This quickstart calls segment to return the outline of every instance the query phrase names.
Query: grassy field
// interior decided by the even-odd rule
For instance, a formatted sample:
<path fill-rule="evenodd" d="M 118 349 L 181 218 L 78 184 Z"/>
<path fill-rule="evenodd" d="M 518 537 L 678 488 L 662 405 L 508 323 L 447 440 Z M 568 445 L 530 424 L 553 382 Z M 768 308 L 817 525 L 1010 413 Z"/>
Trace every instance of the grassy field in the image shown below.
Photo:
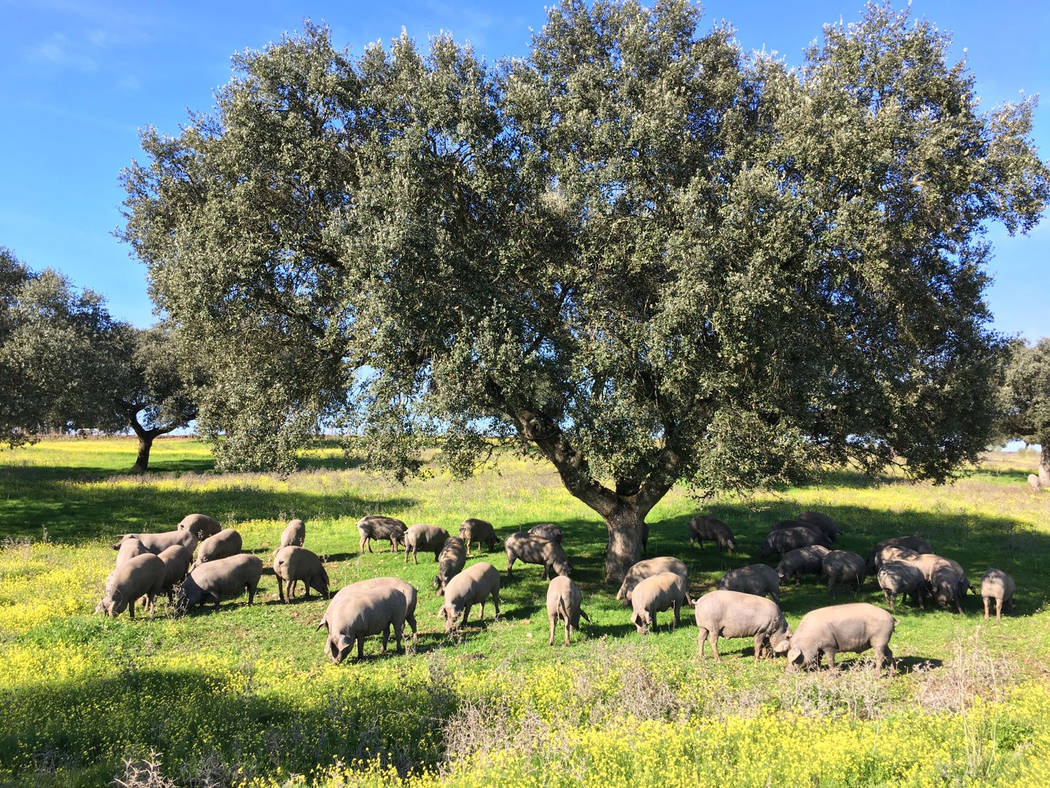
<path fill-rule="evenodd" d="M 1037 465 L 1037 454 L 995 454 L 953 485 L 942 487 L 835 472 L 823 484 L 704 506 L 734 528 L 739 550 L 730 556 L 688 547 L 686 523 L 700 505 L 676 489 L 651 513 L 650 555 L 674 554 L 688 563 L 694 597 L 711 588 L 727 569 L 757 561 L 757 549 L 770 523 L 806 508 L 823 510 L 843 524 L 842 547 L 865 554 L 878 538 L 918 533 L 965 566 L 972 584 L 993 565 L 1011 573 L 1019 584 L 1015 615 L 989 624 L 979 615 L 980 600 L 968 597 L 965 615 L 897 606 L 896 673 L 878 675 L 868 660 L 847 655 L 842 673 L 784 674 L 784 659 L 754 661 L 747 639 L 725 642 L 722 665 L 698 661 L 691 610 L 675 632 L 664 615 L 658 632 L 640 638 L 602 577 L 605 528 L 592 512 L 566 494 L 549 466 L 515 457 L 462 483 L 437 474 L 403 487 L 366 474 L 332 447 L 306 452 L 302 471 L 288 477 L 214 473 L 206 447 L 189 439 L 158 440 L 147 478 L 124 473 L 134 460 L 133 440 L 52 440 L 0 455 L 0 783 L 100 785 L 115 779 L 137 785 L 312 784 L 492 784 L 842 785 L 1047 784 L 1050 753 L 1050 567 L 1050 496 L 1030 491 L 1024 478 Z M 418 640 L 402 655 L 379 657 L 379 642 L 368 642 L 364 662 L 330 666 L 322 653 L 324 634 L 314 630 L 327 602 L 315 598 L 282 605 L 270 570 L 253 607 L 240 600 L 174 620 L 161 602 L 156 617 L 109 619 L 92 614 L 115 556 L 109 545 L 122 532 L 171 529 L 184 514 L 206 512 L 241 531 L 245 546 L 268 564 L 284 524 L 293 515 L 307 520 L 307 547 L 325 556 L 334 587 L 375 575 L 399 574 L 420 589 Z M 570 647 L 547 647 L 542 568 L 526 565 L 504 584 L 502 618 L 471 623 L 457 639 L 446 638 L 430 583 L 436 570 L 430 554 L 414 565 L 387 551 L 358 555 L 355 521 L 367 512 L 456 529 L 468 515 L 489 519 L 501 535 L 545 520 L 560 524 L 591 621 Z M 782 607 L 793 627 L 807 610 L 829 603 L 827 591 L 813 580 L 782 590 Z M 862 594 L 835 600 L 883 602 L 870 578 Z M 502 552 L 473 557 L 506 568 Z"/>

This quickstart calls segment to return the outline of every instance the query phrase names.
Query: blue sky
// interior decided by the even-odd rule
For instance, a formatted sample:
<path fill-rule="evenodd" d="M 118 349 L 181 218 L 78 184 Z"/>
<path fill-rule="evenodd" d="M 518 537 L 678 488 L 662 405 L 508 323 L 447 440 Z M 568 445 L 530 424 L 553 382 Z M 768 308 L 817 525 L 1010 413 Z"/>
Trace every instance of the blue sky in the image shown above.
<path fill-rule="evenodd" d="M 139 154 L 138 129 L 150 125 L 174 134 L 189 110 L 209 110 L 214 90 L 229 79 L 232 52 L 260 48 L 289 31 L 301 29 L 304 17 L 330 25 L 335 44 L 359 52 L 367 42 L 396 38 L 403 27 L 419 42 L 442 30 L 471 43 L 489 60 L 527 54 L 531 29 L 540 29 L 546 17 L 543 2 L 393 2 L 385 4 L 350 2 L 203 2 L 64 0 L 0 0 L 0 233 L 0 242 L 33 268 L 55 267 L 78 283 L 104 293 L 115 316 L 143 326 L 154 321 L 146 290 L 145 269 L 111 233 L 121 224 L 119 172 Z M 1035 140 L 1043 157 L 1050 159 L 1050 3 L 1015 0 L 996 2 L 913 0 L 912 13 L 953 34 L 955 58 L 966 57 L 984 107 L 1015 100 L 1021 95 L 1045 94 L 1035 120 Z M 988 295 L 998 329 L 1034 338 L 1050 335 L 1050 216 L 1030 235 L 1011 238 L 998 227 L 988 233 L 995 252 L 990 271 L 996 279 Z M 703 29 L 722 19 L 732 23 L 743 48 L 776 51 L 790 64 L 798 64 L 805 46 L 821 35 L 823 24 L 858 19 L 864 2 L 750 2 L 713 0 L 704 4 Z"/>

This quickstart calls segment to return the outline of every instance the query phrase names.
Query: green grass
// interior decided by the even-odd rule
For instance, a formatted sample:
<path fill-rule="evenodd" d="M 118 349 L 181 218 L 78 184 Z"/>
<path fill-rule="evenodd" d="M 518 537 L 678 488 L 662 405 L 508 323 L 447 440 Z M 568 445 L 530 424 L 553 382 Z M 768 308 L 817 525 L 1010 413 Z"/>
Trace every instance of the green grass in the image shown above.
<path fill-rule="evenodd" d="M 96 785 L 123 773 L 123 758 L 151 758 L 163 773 L 183 785 L 210 775 L 222 782 L 385 782 L 392 779 L 469 784 L 558 781 L 704 783 L 722 769 L 721 783 L 760 785 L 785 781 L 842 784 L 980 782 L 1033 784 L 1023 758 L 1050 751 L 1050 696 L 1043 673 L 1050 642 L 1049 500 L 1025 485 L 1036 455 L 993 455 L 953 485 L 941 487 L 836 471 L 823 484 L 705 506 L 734 529 L 739 551 L 729 556 L 688 547 L 686 522 L 700 507 L 682 490 L 673 490 L 651 515 L 650 555 L 673 554 L 687 561 L 694 596 L 711 589 L 725 570 L 757 561 L 757 549 L 770 523 L 808 508 L 824 510 L 844 525 L 841 546 L 864 554 L 878 538 L 919 533 L 966 567 L 972 584 L 992 565 L 1010 572 L 1018 583 L 1017 614 L 990 626 L 978 615 L 979 601 L 970 597 L 963 616 L 899 607 L 892 646 L 899 661 L 898 675 L 878 677 L 857 658 L 842 675 L 785 676 L 783 660 L 754 661 L 746 639 L 722 643 L 723 664 L 696 660 L 696 630 L 688 610 L 682 627 L 639 637 L 602 579 L 605 528 L 595 515 L 565 492 L 549 466 L 515 457 L 464 482 L 436 474 L 403 487 L 366 474 L 336 449 L 322 444 L 307 453 L 302 471 L 288 477 L 215 473 L 205 446 L 188 439 L 158 440 L 148 477 L 125 474 L 134 460 L 133 440 L 53 440 L 0 455 L 0 701 L 0 781 Z M 115 556 L 109 545 L 120 532 L 167 529 L 194 510 L 210 514 L 242 531 L 245 547 L 269 562 L 287 518 L 307 520 L 307 547 L 325 556 L 334 588 L 365 577 L 396 573 L 420 589 L 420 636 L 405 655 L 378 657 L 378 642 L 369 642 L 362 664 L 328 665 L 322 653 L 324 634 L 313 630 L 327 603 L 319 599 L 278 604 L 273 573 L 265 574 L 256 606 L 233 602 L 177 620 L 164 616 L 112 620 L 91 614 Z M 431 554 L 413 564 L 385 550 L 359 556 L 355 521 L 369 511 L 456 530 L 465 516 L 488 518 L 502 535 L 541 521 L 560 524 L 592 624 L 568 647 L 547 647 L 542 569 L 525 565 L 504 583 L 501 619 L 470 623 L 458 640 L 445 638 L 431 582 L 436 569 Z M 782 590 L 782 608 L 793 626 L 806 611 L 830 602 L 826 590 L 812 581 Z M 862 594 L 833 600 L 883 602 L 870 578 Z M 838 744 L 817 754 L 800 745 L 818 736 Z M 756 768 L 754 752 L 764 742 L 778 752 Z M 502 552 L 474 557 L 506 568 Z M 625 740 L 639 749 L 634 759 L 620 751 Z M 871 757 L 905 747 L 912 756 Z M 829 717 L 842 723 L 834 734 L 826 728 Z M 686 734 L 708 743 L 690 747 Z M 677 755 L 660 756 L 661 742 Z"/>

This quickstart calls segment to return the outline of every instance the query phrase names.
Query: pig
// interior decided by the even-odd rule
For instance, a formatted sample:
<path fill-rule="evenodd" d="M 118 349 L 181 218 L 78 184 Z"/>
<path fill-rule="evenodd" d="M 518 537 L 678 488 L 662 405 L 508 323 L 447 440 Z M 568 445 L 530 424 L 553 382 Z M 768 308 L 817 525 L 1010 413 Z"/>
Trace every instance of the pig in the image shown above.
<path fill-rule="evenodd" d="M 122 539 L 119 543 L 115 564 L 117 568 L 130 559 L 140 554 L 150 553 L 142 543 L 138 537 L 132 535 Z"/>
<path fill-rule="evenodd" d="M 589 616 L 581 609 L 582 593 L 578 585 L 567 576 L 559 576 L 552 579 L 549 583 L 546 600 L 546 605 L 549 624 L 549 646 L 553 646 L 556 625 L 559 620 L 564 622 L 565 632 L 565 645 L 569 646 L 571 632 L 579 629 L 579 622 L 581 615 L 586 621 L 590 622 Z"/>
<path fill-rule="evenodd" d="M 284 602 L 290 602 L 294 597 L 295 584 L 302 580 L 307 600 L 312 587 L 323 597 L 330 598 L 329 577 L 319 557 L 308 549 L 292 545 L 280 548 L 274 555 L 273 568 L 277 580 L 279 599 Z M 283 582 L 288 584 L 287 599 L 283 591 Z"/>
<path fill-rule="evenodd" d="M 639 634 L 644 634 L 657 627 L 657 613 L 669 609 L 673 609 L 673 628 L 680 624 L 680 608 L 687 599 L 687 583 L 685 578 L 675 572 L 662 572 L 643 579 L 633 590 L 631 601 L 633 611 L 631 620 Z"/>
<path fill-rule="evenodd" d="M 177 528 L 190 531 L 199 542 L 205 539 L 218 533 L 222 528 L 221 524 L 215 519 L 204 514 L 194 513 L 186 516 L 178 523 Z"/>
<path fill-rule="evenodd" d="M 776 528 L 767 535 L 760 550 L 760 555 L 764 557 L 776 554 L 783 555 L 791 550 L 815 544 L 830 547 L 831 541 L 816 527 L 805 525 L 793 525 L 780 528 Z"/>
<path fill-rule="evenodd" d="M 406 565 L 410 551 L 414 562 L 418 565 L 417 550 L 422 549 L 433 552 L 436 561 L 449 535 L 445 529 L 425 524 L 417 524 L 408 528 L 404 536 L 404 543 L 405 547 L 404 560 Z"/>
<path fill-rule="evenodd" d="M 280 538 L 280 547 L 296 546 L 303 547 L 305 540 L 305 523 L 300 519 L 292 519 L 283 531 Z"/>
<path fill-rule="evenodd" d="M 438 595 L 443 595 L 448 582 L 455 576 L 461 572 L 465 564 L 467 554 L 463 540 L 456 537 L 449 537 L 441 551 L 438 557 L 438 573 L 433 581 L 437 588 Z"/>
<path fill-rule="evenodd" d="M 857 593 L 861 589 L 866 573 L 866 563 L 863 557 L 853 552 L 841 550 L 831 550 L 824 556 L 822 566 L 822 575 L 828 578 L 828 593 L 834 593 L 836 584 L 853 584 Z"/>
<path fill-rule="evenodd" d="M 492 524 L 486 521 L 475 518 L 466 518 L 460 526 L 459 537 L 464 543 L 467 549 L 467 556 L 470 557 L 470 548 L 473 543 L 477 542 L 480 550 L 481 545 L 485 544 L 490 553 L 498 541 Z"/>
<path fill-rule="evenodd" d="M 527 534 L 543 537 L 555 542 L 561 543 L 563 538 L 563 534 L 560 528 L 551 523 L 542 523 L 534 526 L 528 530 Z"/>
<path fill-rule="evenodd" d="M 414 640 L 417 636 L 417 622 L 414 614 L 416 609 L 418 593 L 416 588 L 400 578 L 394 577 L 376 577 L 356 582 L 345 587 L 338 592 L 339 594 L 350 595 L 376 587 L 391 587 L 401 592 L 405 599 L 405 620 L 409 625 L 412 631 Z"/>
<path fill-rule="evenodd" d="M 182 615 L 195 605 L 202 605 L 207 601 L 213 601 L 217 610 L 221 601 L 237 597 L 247 589 L 249 606 L 253 603 L 263 569 L 262 562 L 257 556 L 244 553 L 207 562 L 193 568 L 180 587 L 176 597 L 175 608 L 176 615 Z"/>
<path fill-rule="evenodd" d="M 915 566 L 903 561 L 896 560 L 883 562 L 878 570 L 877 579 L 878 584 L 883 591 L 887 603 L 894 609 L 897 595 L 910 595 L 914 603 L 924 609 L 924 598 L 926 590 L 926 581 L 921 571 Z"/>
<path fill-rule="evenodd" d="M 815 526 L 825 534 L 830 540 L 835 541 L 840 534 L 841 530 L 836 522 L 830 517 L 823 513 L 812 511 L 804 511 L 796 518 L 798 522 L 809 525 Z"/>
<path fill-rule="evenodd" d="M 647 559 L 635 563 L 627 572 L 618 591 L 616 598 L 623 601 L 624 606 L 630 605 L 633 590 L 642 580 L 653 575 L 667 571 L 679 574 L 688 582 L 688 573 L 685 564 L 677 558 L 664 556 Z"/>
<path fill-rule="evenodd" d="M 389 539 L 391 546 L 391 552 L 397 552 L 398 545 L 404 545 L 404 537 L 407 529 L 404 522 L 390 517 L 375 515 L 367 515 L 358 520 L 357 527 L 360 535 L 359 552 L 363 552 L 367 546 L 368 552 L 373 552 L 371 545 L 371 539 Z"/>
<path fill-rule="evenodd" d="M 777 572 L 782 584 L 794 578 L 796 585 L 800 585 L 800 576 L 804 574 L 813 574 L 818 576 L 822 574 L 823 558 L 830 552 L 828 548 L 821 545 L 811 545 L 786 552 L 777 567 Z"/>
<path fill-rule="evenodd" d="M 489 562 L 478 562 L 454 577 L 446 586 L 443 605 L 438 614 L 445 619 L 445 634 L 449 635 L 467 623 L 471 607 L 476 604 L 481 604 L 481 620 L 484 620 L 484 606 L 486 598 L 491 595 L 496 617 L 499 617 L 499 603 L 500 577 L 498 571 Z"/>
<path fill-rule="evenodd" d="M 892 545 L 880 548 L 874 555 L 874 559 L 867 565 L 870 571 L 873 567 L 876 571 L 884 564 L 888 562 L 898 562 L 911 561 L 917 558 L 921 554 L 908 548 Z"/>
<path fill-rule="evenodd" d="M 386 653 L 391 627 L 395 636 L 397 652 L 401 652 L 407 602 L 403 593 L 393 586 L 378 585 L 368 588 L 360 588 L 354 593 L 345 594 L 347 588 L 343 589 L 332 598 L 317 629 L 325 626 L 329 634 L 324 650 L 331 662 L 339 665 L 347 656 L 356 641 L 357 647 L 357 660 L 363 660 L 363 640 L 370 635 L 382 635 L 382 652 Z"/>
<path fill-rule="evenodd" d="M 1038 475 L 1034 474 L 1029 474 L 1027 477 L 1027 482 L 1030 488 L 1036 491 L 1040 490 L 1042 486 Z"/>
<path fill-rule="evenodd" d="M 837 668 L 834 656 L 840 652 L 852 652 L 859 653 L 871 648 L 875 651 L 876 666 L 880 671 L 885 661 L 892 660 L 893 656 L 888 644 L 897 621 L 889 612 L 868 603 L 852 603 L 819 608 L 805 614 L 791 638 L 787 656 L 789 672 L 800 668 L 811 669 L 819 667 L 822 654 L 827 656 L 829 665 L 833 669 Z"/>
<path fill-rule="evenodd" d="M 145 550 L 155 555 L 174 544 L 182 544 L 192 553 L 197 546 L 198 541 L 191 531 L 184 529 L 177 529 L 173 531 L 154 533 L 123 534 L 117 542 L 111 545 L 112 549 L 119 551 L 124 541 L 131 539 L 137 539 Z"/>
<path fill-rule="evenodd" d="M 1014 596 L 1016 589 L 1016 584 L 1010 575 L 1003 571 L 994 568 L 986 571 L 981 580 L 981 594 L 983 602 L 985 619 L 990 618 L 990 606 L 994 599 L 996 610 L 996 619 L 1000 622 L 1003 609 L 1008 606 L 1012 613 L 1014 602 Z"/>
<path fill-rule="evenodd" d="M 774 601 L 779 604 L 779 577 L 777 571 L 764 564 L 752 564 L 732 570 L 725 575 L 718 584 L 718 589 L 744 592 L 761 597 L 769 594 Z"/>
<path fill-rule="evenodd" d="M 710 642 L 716 661 L 721 661 L 717 646 L 718 638 L 754 637 L 754 657 L 759 660 L 767 650 L 775 654 L 785 653 L 789 649 L 790 630 L 778 605 L 770 600 L 751 594 L 728 590 L 715 590 L 704 595 L 695 602 L 695 617 L 698 628 L 698 656 L 702 658 L 705 639 Z"/>
<path fill-rule="evenodd" d="M 130 558 L 113 570 L 107 578 L 104 594 L 95 609 L 96 613 L 104 613 L 111 617 L 116 617 L 127 608 L 129 612 L 129 616 L 133 621 L 135 601 L 144 596 L 146 597 L 145 608 L 152 614 L 155 608 L 155 598 L 163 589 L 165 574 L 165 563 L 155 554 L 148 552 Z"/>
<path fill-rule="evenodd" d="M 523 563 L 544 565 L 545 579 L 549 579 L 551 571 L 558 575 L 569 576 L 573 570 L 560 543 L 543 537 L 518 531 L 507 538 L 504 544 L 507 561 L 508 578 L 511 576 L 513 563 L 518 559 Z"/>
<path fill-rule="evenodd" d="M 172 545 L 160 553 L 158 557 L 165 565 L 165 576 L 162 590 L 166 593 L 169 605 L 172 605 L 174 596 L 174 588 L 184 580 L 192 562 L 192 553 L 183 545 Z"/>
<path fill-rule="evenodd" d="M 868 567 L 869 571 L 873 571 L 878 568 L 875 562 L 876 558 L 884 548 L 891 547 L 905 548 L 920 554 L 933 553 L 932 545 L 926 539 L 916 536 L 900 536 L 882 540 L 876 544 L 868 558 Z"/>
<path fill-rule="evenodd" d="M 695 545 L 702 549 L 704 540 L 715 542 L 720 552 L 733 552 L 736 546 L 734 537 L 729 527 L 722 521 L 706 515 L 696 515 L 689 521 L 689 540 L 690 546 Z"/>
<path fill-rule="evenodd" d="M 198 548 L 196 565 L 236 555 L 241 552 L 242 544 L 242 537 L 237 531 L 231 528 L 227 528 L 201 542 Z"/>
<path fill-rule="evenodd" d="M 914 566 L 922 572 L 929 586 L 932 597 L 940 607 L 947 609 L 954 608 L 957 613 L 962 613 L 961 600 L 970 588 L 964 569 L 957 561 L 931 553 L 923 553 L 905 562 Z"/>

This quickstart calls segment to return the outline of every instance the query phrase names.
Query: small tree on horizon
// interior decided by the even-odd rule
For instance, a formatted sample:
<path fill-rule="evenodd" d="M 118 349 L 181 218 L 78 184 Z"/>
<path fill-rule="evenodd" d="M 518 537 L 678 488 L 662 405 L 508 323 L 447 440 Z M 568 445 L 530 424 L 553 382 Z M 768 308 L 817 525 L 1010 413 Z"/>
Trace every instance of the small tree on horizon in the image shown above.
<path fill-rule="evenodd" d="M 996 432 L 1003 440 L 1020 439 L 1027 443 L 1039 443 L 1041 447 L 1040 462 L 1038 472 L 1040 486 L 1050 486 L 1050 338 L 1044 337 L 1032 346 L 1022 339 L 1014 340 L 1009 346 L 1005 364 L 1003 384 L 999 392 L 1000 417 L 996 425 Z"/>
<path fill-rule="evenodd" d="M 855 462 L 872 471 L 901 458 L 916 477 L 941 480 L 986 446 L 1001 338 L 988 328 L 985 224 L 995 221 L 1024 232 L 1036 222 L 1048 198 L 1048 172 L 1030 143 L 1031 101 L 981 112 L 964 64 L 946 64 L 947 36 L 886 6 L 869 6 L 859 25 L 829 27 L 800 70 L 741 52 L 726 29 L 699 34 L 697 8 L 676 0 L 645 9 L 633 2 L 565 2 L 552 8 L 528 58 L 491 69 L 446 36 L 435 38 L 425 55 L 404 35 L 388 49 L 373 44 L 356 60 L 332 47 L 327 31 L 319 28 L 236 58 L 236 73 L 210 115 L 195 115 L 176 138 L 145 132 L 146 161 L 126 171 L 126 238 L 149 269 L 151 294 L 175 325 L 177 340 L 200 358 L 214 384 L 201 398 L 199 420 L 204 435 L 226 435 L 215 451 L 220 466 L 289 466 L 295 448 L 324 421 L 357 424 L 373 465 L 411 472 L 423 441 L 440 435 L 443 459 L 454 471 L 469 472 L 494 437 L 533 446 L 556 468 L 567 490 L 599 514 L 609 527 L 606 579 L 616 582 L 640 555 L 639 529 L 655 504 L 679 481 L 701 494 L 784 484 L 829 463 Z"/>

